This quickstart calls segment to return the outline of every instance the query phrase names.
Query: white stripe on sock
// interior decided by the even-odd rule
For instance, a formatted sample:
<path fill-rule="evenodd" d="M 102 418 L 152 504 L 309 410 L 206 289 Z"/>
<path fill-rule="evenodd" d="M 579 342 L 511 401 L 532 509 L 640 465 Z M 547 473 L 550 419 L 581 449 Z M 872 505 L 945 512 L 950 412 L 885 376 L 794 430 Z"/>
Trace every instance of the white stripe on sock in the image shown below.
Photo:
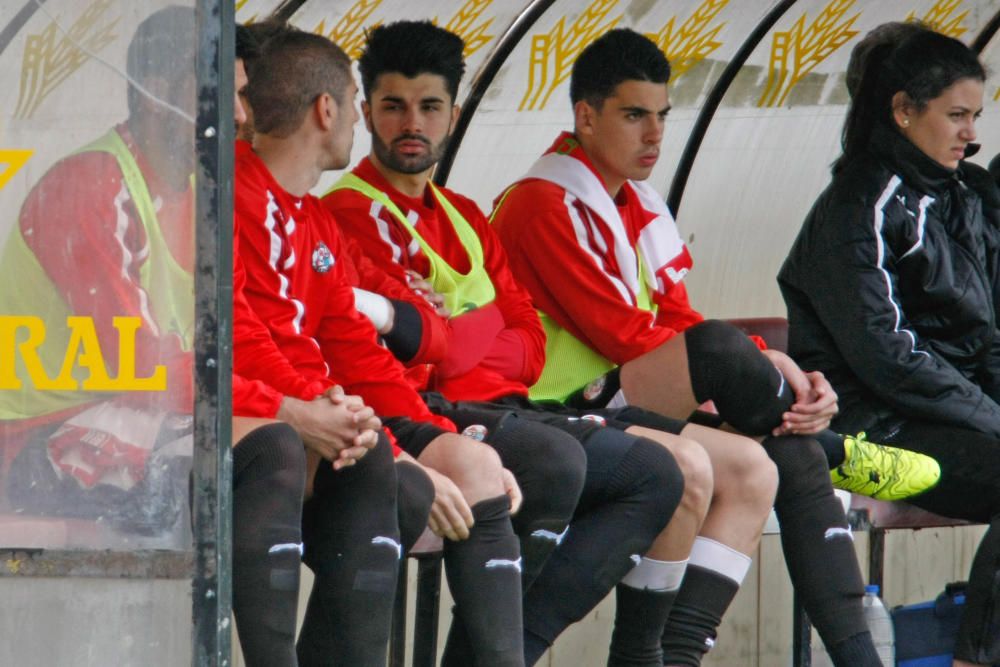
<path fill-rule="evenodd" d="M 732 580 L 738 584 L 742 583 L 752 563 L 751 557 L 712 539 L 699 536 L 694 541 L 689 559 L 689 563 L 720 574 Z"/>
<path fill-rule="evenodd" d="M 643 557 L 637 566 L 630 570 L 620 582 L 638 590 L 648 589 L 654 591 L 673 591 L 679 589 L 688 563 L 688 560 L 676 561 L 662 561 Z"/>

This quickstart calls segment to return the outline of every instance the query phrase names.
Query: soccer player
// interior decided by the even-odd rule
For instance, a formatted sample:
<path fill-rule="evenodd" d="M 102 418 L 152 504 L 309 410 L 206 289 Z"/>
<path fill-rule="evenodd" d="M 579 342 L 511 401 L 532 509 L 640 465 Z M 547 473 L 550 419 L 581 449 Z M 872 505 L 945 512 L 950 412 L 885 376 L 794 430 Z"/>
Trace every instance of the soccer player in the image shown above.
<path fill-rule="evenodd" d="M 566 430 L 580 440 L 588 457 L 588 484 L 568 535 L 525 598 L 527 663 L 533 663 L 567 624 L 583 615 L 625 574 L 616 590 L 617 612 L 609 665 L 672 664 L 699 659 L 745 573 L 774 496 L 774 466 L 753 442 L 636 409 L 574 411 L 551 405 L 553 412 L 528 400 L 527 393 L 542 367 L 544 345 L 541 325 L 527 294 L 511 277 L 503 251 L 484 216 L 470 199 L 429 183 L 431 173 L 446 144 L 458 111 L 454 100 L 464 67 L 462 39 L 427 22 L 398 22 L 370 30 L 359 64 L 365 91 L 363 113 L 374 142 L 372 152 L 323 200 L 342 227 L 369 256 L 356 259 L 359 304 L 377 320 L 379 311 L 391 314 L 386 341 L 413 369 L 412 376 L 451 401 L 483 401 Z M 685 497 L 669 523 L 635 568 L 625 573 L 633 546 L 614 536 L 633 534 L 638 524 L 625 496 L 609 493 L 615 487 L 600 478 L 610 464 L 621 459 L 619 476 L 637 469 L 624 465 L 641 447 L 666 447 L 677 459 L 685 476 Z M 713 479 L 704 450 L 694 441 L 705 436 L 745 454 Z M 436 302 L 442 299 L 450 317 L 439 315 L 426 302 L 414 317 L 408 304 L 395 298 L 411 276 L 417 276 L 412 285 Z M 396 291 L 386 290 L 385 273 L 396 283 Z M 663 656 L 660 639 L 665 633 L 670 650 Z M 609 564 L 625 565 L 612 578 Z M 429 379 L 419 378 L 432 363 Z M 605 429 L 588 419 L 604 420 Z"/>
<path fill-rule="evenodd" d="M 656 45 L 635 31 L 617 28 L 586 47 L 574 65 L 570 85 L 574 130 L 561 134 L 525 176 L 498 198 L 492 223 L 509 256 L 512 271 L 532 295 L 547 331 L 546 366 L 531 396 L 581 405 L 633 404 L 673 417 L 687 417 L 702 403 L 712 400 L 721 417 L 739 432 L 765 437 L 761 444 L 778 466 L 779 486 L 775 506 L 782 529 L 782 542 L 792 580 L 837 665 L 875 665 L 878 661 L 861 612 L 862 582 L 842 507 L 831 491 L 828 457 L 814 435 L 820 433 L 839 464 L 866 446 L 860 439 L 843 439 L 825 429 L 836 410 L 836 395 L 820 373 L 804 373 L 783 353 L 760 349 L 737 329 L 719 321 L 705 321 L 689 304 L 682 280 L 693 264 L 669 211 L 656 191 L 645 183 L 658 159 L 668 108 L 669 63 Z M 914 482 L 904 494 L 924 489 L 938 479 L 933 461 L 915 460 L 928 466 L 923 478 L 885 481 L 867 492 L 899 493 L 897 482 Z M 735 452 L 704 444 L 714 465 L 726 465 Z"/>
<path fill-rule="evenodd" d="M 382 416 L 401 447 L 427 470 L 436 488 L 429 526 L 445 538 L 446 570 L 459 614 L 475 652 L 475 664 L 522 665 L 519 547 L 509 515 L 520 499 L 518 487 L 492 448 L 455 434 L 450 421 L 434 416 L 407 383 L 391 354 L 377 345 L 375 329 L 354 308 L 354 296 L 343 275 L 339 237 L 331 233 L 331 217 L 308 192 L 324 170 L 345 166 L 357 117 L 348 57 L 334 44 L 322 37 L 288 28 L 271 38 L 251 70 L 247 93 L 256 126 L 252 148 L 243 142 L 237 147 L 235 205 L 240 257 L 246 269 L 245 296 L 284 356 L 306 380 L 336 380 L 347 390 L 359 395 Z M 378 576 L 358 576 L 353 587 L 360 593 L 379 593 L 394 583 Z M 350 618 L 342 622 L 353 629 Z"/>

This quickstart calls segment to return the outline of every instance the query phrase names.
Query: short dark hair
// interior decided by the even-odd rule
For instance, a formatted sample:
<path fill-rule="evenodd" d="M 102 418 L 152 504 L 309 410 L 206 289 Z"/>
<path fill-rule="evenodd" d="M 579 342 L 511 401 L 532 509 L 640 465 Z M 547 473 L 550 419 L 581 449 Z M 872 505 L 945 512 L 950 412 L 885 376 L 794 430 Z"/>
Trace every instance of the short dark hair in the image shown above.
<path fill-rule="evenodd" d="M 584 100 L 596 108 L 602 107 L 604 100 L 612 96 L 616 87 L 625 81 L 634 80 L 666 84 L 670 77 L 670 66 L 666 57 L 657 45 L 646 37 L 630 29 L 620 28 L 609 31 L 591 43 L 581 52 L 573 66 L 570 84 L 570 99 L 573 104 Z"/>
<path fill-rule="evenodd" d="M 241 24 L 237 24 L 235 32 L 235 58 L 244 61 L 244 66 L 247 67 L 256 60 L 260 53 L 260 45 L 256 38 L 246 25 Z"/>
<path fill-rule="evenodd" d="M 236 57 L 242 59 L 249 75 L 250 70 L 260 57 L 268 41 L 291 28 L 286 22 L 274 19 L 268 19 L 261 21 L 257 21 L 244 25 L 237 25 L 236 44 Z"/>
<path fill-rule="evenodd" d="M 195 11 L 190 7 L 171 5 L 152 13 L 138 25 L 128 47 L 126 59 L 126 72 L 131 80 L 143 85 L 152 78 L 161 78 L 175 85 L 187 78 L 195 77 L 195 56 L 197 29 Z M 134 114 L 139 108 L 139 104 L 144 95 L 134 85 L 129 85 L 127 94 L 129 111 Z M 184 100 L 167 100 L 174 104 Z"/>
<path fill-rule="evenodd" d="M 976 54 L 967 46 L 958 40 L 930 30 L 922 30 L 909 35 L 897 42 L 887 42 L 876 45 L 866 56 L 860 80 L 850 106 L 842 133 L 843 152 L 834 165 L 834 172 L 838 171 L 849 161 L 866 150 L 875 127 L 879 125 L 893 129 L 893 99 L 896 93 L 903 92 L 918 111 L 923 110 L 931 100 L 941 95 L 944 90 L 964 78 L 985 81 L 986 73 Z"/>
<path fill-rule="evenodd" d="M 379 76 L 385 73 L 400 73 L 409 79 L 425 73 L 443 76 L 452 101 L 456 99 L 460 82 L 465 70 L 463 53 L 464 43 L 461 37 L 428 21 L 401 21 L 379 26 L 366 32 L 365 46 L 358 62 L 365 96 L 369 101 Z"/>
<path fill-rule="evenodd" d="M 918 33 L 932 30 L 931 26 L 919 21 L 894 21 L 881 24 L 870 31 L 852 49 L 845 74 L 845 82 L 850 98 L 854 97 L 860 85 L 867 59 L 872 50 L 880 45 L 901 43 L 905 38 Z"/>
<path fill-rule="evenodd" d="M 341 109 L 344 105 L 346 90 L 351 79 L 350 60 L 341 48 L 325 37 L 289 27 L 266 42 L 260 57 L 254 65 L 250 74 L 247 96 L 254 115 L 254 124 L 257 132 L 278 137 L 285 137 L 293 133 L 301 124 L 308 109 L 319 96 L 325 93 L 330 94 Z"/>

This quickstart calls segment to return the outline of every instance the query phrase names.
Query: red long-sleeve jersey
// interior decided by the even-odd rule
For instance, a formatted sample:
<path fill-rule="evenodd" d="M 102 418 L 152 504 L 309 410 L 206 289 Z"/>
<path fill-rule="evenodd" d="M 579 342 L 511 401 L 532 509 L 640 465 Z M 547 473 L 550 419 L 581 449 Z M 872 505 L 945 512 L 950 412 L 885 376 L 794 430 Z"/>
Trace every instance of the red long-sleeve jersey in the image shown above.
<path fill-rule="evenodd" d="M 295 197 L 282 188 L 254 152 L 246 145 L 237 149 L 234 207 L 240 257 L 246 269 L 243 293 L 253 311 L 267 327 L 276 346 L 296 370 L 309 382 L 326 378 L 360 396 L 382 416 L 404 416 L 433 423 L 454 432 L 452 422 L 432 414 L 403 376 L 403 369 L 387 350 L 377 344 L 377 334 L 370 322 L 354 309 L 354 296 L 342 265 L 343 250 L 331 216 L 314 196 Z"/>
<path fill-rule="evenodd" d="M 135 366 L 137 376 L 148 376 L 156 365 L 165 364 L 170 382 L 165 402 L 156 400 L 164 396 L 139 393 L 114 398 L 131 403 L 156 401 L 156 407 L 188 413 L 192 406 L 193 354 L 184 350 L 180 332 L 160 330 L 152 319 L 150 297 L 139 278 L 145 262 L 150 260 L 149 239 L 115 157 L 107 152 L 91 151 L 74 154 L 55 164 L 24 201 L 19 221 L 22 238 L 73 313 L 92 318 L 105 362 L 113 374 L 118 358 L 118 332 L 112 327 L 114 317 L 135 316 L 142 318 L 142 325 L 136 332 Z M 138 164 L 144 182 L 157 208 L 156 216 L 160 231 L 177 265 L 190 269 L 193 265 L 193 200 L 189 179 L 182 179 L 183 185 L 172 185 L 160 177 L 137 146 L 126 124 L 119 124 L 115 129 Z M 274 418 L 282 397 L 271 386 L 233 374 L 233 415 Z M 67 419 L 73 412 L 61 412 L 29 421 L 23 426 Z"/>
<path fill-rule="evenodd" d="M 134 392 L 120 398 L 129 402 L 155 404 L 156 408 L 188 412 L 193 404 L 193 357 L 183 349 L 183 333 L 157 327 L 139 274 L 150 257 L 150 243 L 115 156 L 106 152 L 90 151 L 73 154 L 55 164 L 29 194 L 22 207 L 18 222 L 23 240 L 73 314 L 92 318 L 104 360 L 112 376 L 117 370 L 119 334 L 113 326 L 114 317 L 132 316 L 141 318 L 142 324 L 135 334 L 135 375 L 148 378 L 157 365 L 166 365 L 169 392 Z M 188 179 L 172 184 L 158 175 L 136 145 L 126 123 L 114 128 L 136 161 L 157 210 L 156 215 L 166 245 L 179 266 L 189 270 L 193 265 L 193 196 Z"/>
<path fill-rule="evenodd" d="M 445 320 L 426 307 L 422 311 L 423 319 L 437 319 L 448 326 L 424 326 L 421 352 L 410 363 L 435 364 L 428 386 L 453 400 L 488 400 L 510 394 L 527 395 L 527 387 L 536 380 L 544 364 L 544 332 L 527 292 L 512 277 L 504 252 L 484 215 L 473 201 L 442 187 L 441 192 L 473 227 L 483 246 L 485 267 L 496 292 L 495 302 L 463 315 Z M 399 286 L 405 286 L 407 269 L 426 277 L 430 272 L 429 260 L 404 226 L 383 206 L 352 190 L 339 190 L 325 197 L 322 203 L 332 212 L 345 235 L 355 240 L 377 268 L 383 269 Z M 396 190 L 366 158 L 354 170 L 355 175 L 387 194 L 405 215 L 424 240 L 457 271 L 465 274 L 469 269 L 469 255 L 444 211 L 428 188 L 420 198 L 410 197 Z"/>
<path fill-rule="evenodd" d="M 553 182 L 537 179 L 520 181 L 502 200 L 493 218 L 493 227 L 507 252 L 513 274 L 527 289 L 538 308 L 579 339 L 608 359 L 620 365 L 653 349 L 678 333 L 703 320 L 703 316 L 691 307 L 683 283 L 666 281 L 666 289 L 650 293 L 656 308 L 656 313 L 638 307 L 625 286 L 625 274 L 614 251 L 614 239 L 608 225 L 581 200 Z M 642 230 L 653 216 L 643 208 L 635 191 L 626 182 L 614 201 L 630 243 L 636 248 Z M 571 153 L 600 179 L 581 148 Z M 566 135 L 561 135 L 550 151 L 564 142 Z"/>

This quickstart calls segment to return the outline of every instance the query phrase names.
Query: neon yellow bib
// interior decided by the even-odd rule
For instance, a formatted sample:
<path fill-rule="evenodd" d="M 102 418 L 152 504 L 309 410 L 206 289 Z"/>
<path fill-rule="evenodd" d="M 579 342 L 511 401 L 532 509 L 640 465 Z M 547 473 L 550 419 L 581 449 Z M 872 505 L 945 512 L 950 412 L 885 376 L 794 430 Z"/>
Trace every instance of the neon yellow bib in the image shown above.
<path fill-rule="evenodd" d="M 616 367 L 615 363 L 605 357 L 575 336 L 543 311 L 538 311 L 546 336 L 545 365 L 539 379 L 529 390 L 529 397 L 534 400 L 551 400 L 562 401 Z M 639 262 L 640 287 L 637 302 L 638 308 L 651 312 L 655 312 L 647 284 L 644 279 L 641 256 Z M 490 217 L 491 222 L 516 184 L 504 192 Z"/>
<path fill-rule="evenodd" d="M 149 257 L 140 270 L 140 283 L 149 298 L 150 314 L 162 334 L 177 333 L 185 350 L 192 348 L 194 327 L 194 277 L 175 261 L 162 234 L 154 204 L 139 166 L 116 130 L 112 131 L 74 153 L 104 152 L 114 156 L 122 173 L 123 181 L 134 203 L 149 243 Z M 39 349 L 39 356 L 48 377 L 55 377 L 59 372 L 71 336 L 65 322 L 73 313 L 21 235 L 20 227 L 16 226 L 0 258 L 0 275 L 17 276 L 17 284 L 0 291 L 0 315 L 31 315 L 41 318 L 46 326 L 46 339 Z M 29 379 L 29 374 L 18 357 L 16 375 L 25 382 L 21 391 L 0 391 L 0 420 L 28 418 L 66 409 L 99 399 L 99 393 L 83 391 L 38 391 Z"/>
<path fill-rule="evenodd" d="M 428 278 L 434 289 L 445 298 L 445 303 L 453 317 L 490 303 L 495 299 L 495 289 L 484 265 L 484 253 L 481 241 L 473 228 L 460 212 L 447 200 L 433 184 L 429 184 L 433 195 L 446 214 L 468 254 L 470 267 L 466 275 L 457 271 L 426 242 L 395 203 L 383 192 L 354 174 L 346 172 L 326 194 L 341 190 L 353 190 L 383 205 L 404 227 L 418 244 L 430 263 L 431 271 Z"/>

